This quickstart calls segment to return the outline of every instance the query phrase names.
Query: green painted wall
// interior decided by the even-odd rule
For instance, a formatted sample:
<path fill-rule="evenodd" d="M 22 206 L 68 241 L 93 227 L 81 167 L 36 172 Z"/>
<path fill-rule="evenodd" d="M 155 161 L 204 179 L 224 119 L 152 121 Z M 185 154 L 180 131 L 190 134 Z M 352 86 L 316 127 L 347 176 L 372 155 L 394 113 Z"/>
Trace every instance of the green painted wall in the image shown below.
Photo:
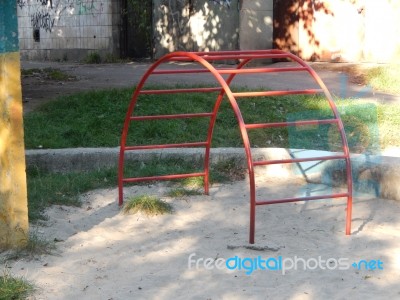
<path fill-rule="evenodd" d="M 4 0 L 0 0 L 0 53 L 10 52 L 14 52 L 18 51 L 18 27 L 16 9 L 16 1 Z"/>

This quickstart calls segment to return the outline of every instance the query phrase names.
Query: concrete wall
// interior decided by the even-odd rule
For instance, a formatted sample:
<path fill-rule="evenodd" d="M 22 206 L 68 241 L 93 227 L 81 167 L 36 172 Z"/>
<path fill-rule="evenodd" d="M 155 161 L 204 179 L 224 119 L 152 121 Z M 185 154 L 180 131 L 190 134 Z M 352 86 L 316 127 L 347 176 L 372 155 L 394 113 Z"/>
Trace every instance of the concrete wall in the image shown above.
<path fill-rule="evenodd" d="M 103 55 L 109 53 L 118 56 L 119 38 L 118 26 L 120 17 L 119 4 L 120 1 L 106 0 L 17 0 L 18 10 L 19 36 L 21 57 L 27 59 L 75 60 L 79 60 L 85 58 L 88 53 L 95 51 Z"/>
<path fill-rule="evenodd" d="M 272 0 L 259 0 L 255 1 L 245 0 L 153 0 L 153 11 L 154 57 L 158 58 L 167 53 L 180 50 L 187 51 L 208 51 L 250 49 L 272 49 Z M 98 52 L 104 56 L 108 53 L 119 58 L 120 52 L 121 31 L 123 19 L 121 13 L 123 1 L 111 0 L 17 0 L 18 9 L 19 35 L 21 55 L 23 59 L 58 60 L 83 60 L 90 52 Z M 142 41 L 132 41 L 137 44 Z"/>
<path fill-rule="evenodd" d="M 380 1 L 372 0 L 228 0 L 153 0 L 154 57 L 158 58 L 171 51 L 205 51 L 247 49 L 269 49 L 273 47 L 273 33 L 275 46 L 279 48 L 292 51 L 307 60 L 338 61 L 358 61 L 379 62 L 400 61 L 400 1 L 384 0 Z M 120 55 L 121 18 L 122 1 L 114 0 L 17 0 L 21 57 L 27 59 L 82 60 L 88 53 L 96 51 L 104 56 L 108 53 L 116 57 Z M 40 35 L 40 41 L 34 39 Z M 142 41 L 132 41 L 137 44 Z"/>
<path fill-rule="evenodd" d="M 273 0 L 241 0 L 240 19 L 240 50 L 260 50 L 271 49 L 273 41 Z"/>
<path fill-rule="evenodd" d="M 190 12 L 189 0 L 154 0 L 153 11 L 154 51 L 153 57 L 158 58 L 168 53 L 179 50 L 186 51 L 192 51 L 193 47 L 189 24 Z"/>
<path fill-rule="evenodd" d="M 239 37 L 239 19 L 238 0 L 222 1 L 205 1 L 197 0 L 193 2 L 194 10 L 190 20 L 190 28 L 195 51 L 211 51 L 234 50 L 238 49 Z"/>
<path fill-rule="evenodd" d="M 364 45 L 364 51 L 363 56 L 364 60 L 369 61 L 386 62 L 393 61 L 400 62 L 400 2 L 391 0 L 379 1 L 365 0 L 365 22 Z"/>
<path fill-rule="evenodd" d="M 14 1 L 3 1 L 1 5 L 0 14 L 0 132 L 0 249 L 18 247 L 24 246 L 27 242 L 28 228 L 27 191 L 26 182 L 24 145 L 22 113 L 22 102 L 20 72 L 20 58 L 18 50 L 18 28 L 16 10 L 16 6 Z"/>
<path fill-rule="evenodd" d="M 158 58 L 167 53 L 180 50 L 185 51 L 205 51 L 234 50 L 238 50 L 239 28 L 239 4 L 238 0 L 232 0 L 228 1 L 222 0 L 209 1 L 199 0 L 154 0 L 153 11 L 154 51 L 154 57 Z"/>
<path fill-rule="evenodd" d="M 322 1 L 302 0 L 274 0 L 276 10 L 280 8 L 279 17 L 276 15 L 274 31 L 282 31 L 274 37 L 275 45 L 282 49 L 293 51 L 306 60 L 361 62 L 387 62 L 400 61 L 400 1 L 384 0 L 379 1 L 373 0 L 326 0 Z"/>

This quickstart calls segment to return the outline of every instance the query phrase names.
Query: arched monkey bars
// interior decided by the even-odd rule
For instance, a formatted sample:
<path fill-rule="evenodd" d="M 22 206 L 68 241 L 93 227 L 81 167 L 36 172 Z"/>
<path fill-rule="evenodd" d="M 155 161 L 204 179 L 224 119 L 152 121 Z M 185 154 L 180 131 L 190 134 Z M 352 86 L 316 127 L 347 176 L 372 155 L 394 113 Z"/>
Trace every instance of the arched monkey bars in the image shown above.
<path fill-rule="evenodd" d="M 345 232 L 348 236 L 351 231 L 352 193 L 352 179 L 349 150 L 343 125 L 331 95 L 322 81 L 312 68 L 295 55 L 278 50 L 260 50 L 256 51 L 189 52 L 178 52 L 167 54 L 152 65 L 142 77 L 133 95 L 127 111 L 122 133 L 120 149 L 118 178 L 119 192 L 119 205 L 123 204 L 123 187 L 125 183 L 153 180 L 170 180 L 179 178 L 198 177 L 204 177 L 204 191 L 207 195 L 209 191 L 209 164 L 210 152 L 213 130 L 219 108 L 224 96 L 228 98 L 237 120 L 244 146 L 249 177 L 250 193 L 250 226 L 249 243 L 254 244 L 255 226 L 255 211 L 257 206 L 271 204 L 337 198 L 347 198 L 346 228 Z M 254 167 L 266 165 L 277 164 L 297 163 L 309 161 L 325 161 L 328 160 L 345 160 L 347 179 L 347 192 L 337 193 L 326 195 L 311 196 L 270 200 L 256 200 Z M 247 130 L 276 127 L 317 125 L 321 124 L 332 124 L 337 126 L 341 138 L 343 153 L 329 156 L 259 161 L 253 161 L 250 143 Z M 333 117 L 329 119 L 317 120 L 304 120 L 292 122 L 284 122 L 249 124 L 245 123 L 236 99 L 243 97 L 276 96 L 304 94 L 320 94 L 324 94 L 332 111 Z M 204 164 L 204 171 L 195 173 L 129 178 L 124 178 L 124 161 L 126 152 L 131 151 L 151 149 L 180 148 L 183 147 L 205 147 Z M 126 145 L 129 127 L 133 122 L 164 119 L 180 119 L 183 118 L 210 118 L 206 140 L 197 142 L 155 145 L 140 145 L 136 146 Z M 149 94 L 196 93 L 208 93 L 211 92 L 219 92 L 213 110 L 205 113 L 193 113 L 162 115 L 140 116 L 134 115 L 134 109 L 140 95 Z M 304 72 L 313 78 L 320 89 L 286 90 L 240 92 L 232 92 L 230 86 L 233 79 L 239 74 L 253 74 L 272 73 L 274 72 Z M 211 73 L 220 87 L 175 88 L 159 90 L 149 89 L 143 89 L 150 76 L 182 74 L 197 74 L 199 73 Z M 249 62 L 259 59 L 288 59 L 298 64 L 294 67 L 246 67 Z M 204 68 L 184 69 L 157 69 L 160 65 L 168 62 L 195 62 Z M 231 68 L 216 68 L 210 62 L 226 61 L 231 60 L 239 61 L 238 66 Z M 222 75 L 227 75 L 226 80 Z"/>

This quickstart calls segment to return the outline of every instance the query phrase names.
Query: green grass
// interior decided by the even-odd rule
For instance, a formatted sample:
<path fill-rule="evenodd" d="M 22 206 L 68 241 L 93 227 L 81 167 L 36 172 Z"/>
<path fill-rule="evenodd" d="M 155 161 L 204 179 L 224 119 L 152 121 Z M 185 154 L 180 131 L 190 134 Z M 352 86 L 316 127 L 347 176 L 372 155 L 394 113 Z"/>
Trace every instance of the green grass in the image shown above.
<path fill-rule="evenodd" d="M 34 257 L 39 256 L 46 254 L 49 255 L 53 254 L 55 249 L 56 249 L 55 243 L 56 242 L 47 240 L 35 232 L 30 232 L 29 235 L 28 241 L 26 246 L 20 254 L 21 256 L 26 255 L 30 257 Z"/>
<path fill-rule="evenodd" d="M 87 92 L 61 98 L 57 101 L 48 103 L 24 117 L 25 131 L 25 144 L 28 149 L 43 148 L 98 147 L 115 147 L 119 145 L 122 126 L 129 101 L 132 93 L 132 89 L 115 89 L 106 91 Z M 238 99 L 245 123 L 294 121 L 306 118 L 327 118 L 331 117 L 326 101 L 317 96 L 296 96 Z M 351 140 L 355 126 L 352 121 L 358 120 L 369 128 L 375 127 L 379 129 L 378 141 L 374 132 L 375 149 L 379 148 L 379 143 L 384 147 L 388 145 L 400 145 L 396 128 L 400 121 L 400 109 L 399 105 L 381 104 L 373 107 L 369 104 L 360 104 L 355 100 L 337 100 L 339 110 L 346 113 L 348 117 L 343 117 L 350 141 L 357 150 L 357 141 Z M 209 118 L 194 118 L 190 119 L 159 120 L 136 122 L 131 128 L 128 138 L 128 145 L 173 143 L 205 141 Z M 134 115 L 146 115 L 200 112 L 210 112 L 215 101 L 216 93 L 200 94 L 146 95 L 141 96 L 135 109 Z M 302 139 L 292 139 L 293 134 L 297 135 L 300 131 L 290 132 L 294 128 L 272 128 L 260 130 L 250 130 L 249 134 L 252 147 L 283 147 L 297 148 L 305 146 L 314 149 L 336 150 L 335 145 L 338 141 L 321 140 L 321 136 L 326 136 L 327 131 L 332 130 L 330 125 L 321 125 L 316 129 L 302 131 Z M 218 115 L 214 131 L 212 147 L 242 147 L 242 142 L 236 120 L 228 101 L 224 100 Z"/>
<path fill-rule="evenodd" d="M 59 98 L 61 100 L 44 105 L 38 109 L 24 116 L 25 138 L 25 142 L 26 148 L 31 149 L 43 147 L 44 148 L 92 147 L 118 146 L 124 116 L 131 92 L 128 90 L 113 90 L 105 92 L 96 92 L 82 93 L 71 96 Z"/>
<path fill-rule="evenodd" d="M 245 174 L 248 170 L 243 167 L 243 165 L 239 163 L 236 159 L 232 158 L 233 159 L 222 160 L 213 165 L 213 171 L 214 171 L 211 175 L 211 181 L 222 182 L 229 180 L 242 180 L 245 178 Z"/>
<path fill-rule="evenodd" d="M 29 220 L 34 221 L 44 219 L 46 218 L 43 212 L 44 209 L 54 204 L 80 206 L 79 194 L 98 188 L 104 188 L 116 185 L 116 170 L 106 170 L 84 173 L 71 173 L 65 174 L 51 173 L 35 168 L 29 168 L 27 172 L 28 198 L 28 204 Z"/>
<path fill-rule="evenodd" d="M 8 260 L 18 260 L 24 258 L 30 260 L 38 258 L 43 255 L 53 255 L 56 249 L 55 242 L 47 240 L 43 237 L 36 233 L 31 231 L 29 234 L 26 246 L 22 248 L 13 249 L 8 252 L 5 257 Z"/>
<path fill-rule="evenodd" d="M 21 75 L 24 76 L 31 76 L 40 74 L 42 71 L 41 69 L 37 68 L 33 68 L 29 69 L 22 69 L 21 71 Z"/>
<path fill-rule="evenodd" d="M 75 80 L 76 80 L 76 77 L 68 74 L 58 69 L 52 68 L 46 68 L 42 69 L 36 68 L 32 68 L 34 69 L 22 69 L 21 71 L 21 75 L 24 76 L 36 76 L 41 77 L 46 80 L 62 81 Z"/>
<path fill-rule="evenodd" d="M 15 277 L 10 274 L 8 270 L 4 270 L 2 275 L 0 275 L 0 300 L 21 300 L 25 299 L 34 291 L 34 287 L 31 283 L 24 279 L 20 277 Z"/>
<path fill-rule="evenodd" d="M 27 172 L 29 220 L 33 222 L 46 219 L 44 211 L 46 208 L 54 204 L 72 206 L 79 206 L 81 203 L 79 198 L 81 194 L 91 190 L 99 188 L 117 187 L 117 168 L 105 169 L 88 172 L 77 172 L 65 174 L 53 173 L 44 171 L 37 168 L 29 168 Z M 145 162 L 134 162 L 126 164 L 125 177 L 132 177 L 187 173 L 200 171 L 202 167 L 202 161 L 195 162 L 190 162 L 179 159 L 172 159 L 162 160 L 155 159 Z M 229 166 L 221 167 L 220 164 L 211 165 L 210 171 L 211 175 L 210 181 L 213 183 L 236 179 L 236 177 L 229 177 L 230 172 L 236 173 L 229 170 Z M 178 179 L 172 182 L 175 186 L 190 189 L 198 189 L 203 187 L 203 177 Z M 148 184 L 147 181 L 141 184 Z"/>
<path fill-rule="evenodd" d="M 367 83 L 373 87 L 371 88 L 389 93 L 396 94 L 400 94 L 400 64 L 390 64 L 366 70 L 365 77 Z"/>
<path fill-rule="evenodd" d="M 122 210 L 126 214 L 135 214 L 141 212 L 147 215 L 147 216 L 160 215 L 168 213 L 172 213 L 173 209 L 169 203 L 165 202 L 154 196 L 144 195 L 140 195 L 126 200 Z"/>
<path fill-rule="evenodd" d="M 95 52 L 91 52 L 93 53 L 88 54 L 84 60 L 85 63 L 90 64 L 100 64 L 102 61 L 102 59 L 99 53 Z"/>
<path fill-rule="evenodd" d="M 199 189 L 203 187 L 204 187 L 204 181 L 202 177 L 191 177 L 187 178 L 181 179 L 178 181 L 180 186 L 187 189 Z M 211 167 L 213 175 L 214 174 L 219 172 L 215 170 L 216 165 L 212 165 Z M 216 181 L 216 178 L 211 178 L 211 182 L 212 180 Z"/>

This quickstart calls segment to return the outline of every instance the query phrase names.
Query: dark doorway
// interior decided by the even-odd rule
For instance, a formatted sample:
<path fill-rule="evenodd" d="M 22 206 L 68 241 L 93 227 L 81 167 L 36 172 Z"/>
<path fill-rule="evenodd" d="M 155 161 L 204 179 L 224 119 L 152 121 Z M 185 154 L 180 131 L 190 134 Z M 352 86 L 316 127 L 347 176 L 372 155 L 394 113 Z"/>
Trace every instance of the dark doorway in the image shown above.
<path fill-rule="evenodd" d="M 123 0 L 122 7 L 123 5 L 123 12 L 122 31 L 121 56 L 125 58 L 141 59 L 152 58 L 152 47 L 153 49 L 152 40 L 152 9 L 153 5 L 152 0 Z"/>

